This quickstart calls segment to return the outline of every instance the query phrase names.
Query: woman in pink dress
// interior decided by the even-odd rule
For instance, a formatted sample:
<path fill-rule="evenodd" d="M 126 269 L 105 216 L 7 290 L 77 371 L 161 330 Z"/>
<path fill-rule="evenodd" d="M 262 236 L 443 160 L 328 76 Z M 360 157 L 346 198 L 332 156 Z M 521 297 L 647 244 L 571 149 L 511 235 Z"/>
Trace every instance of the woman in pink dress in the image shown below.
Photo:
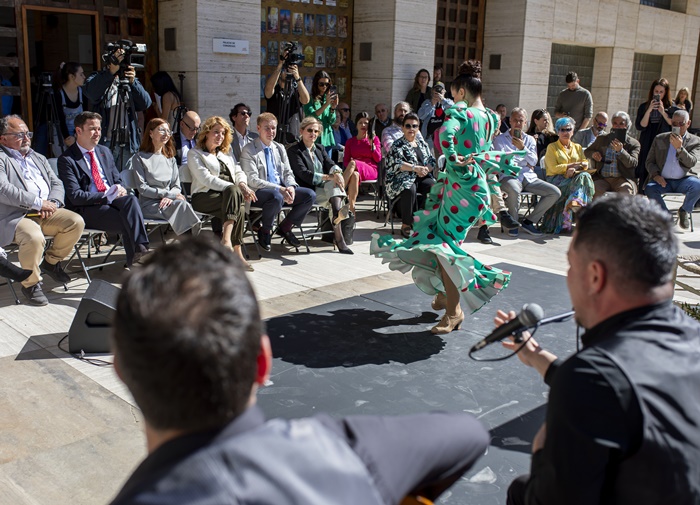
<path fill-rule="evenodd" d="M 369 128 L 370 118 L 368 112 L 360 112 L 356 117 L 356 123 L 358 131 L 357 135 L 347 140 L 344 152 L 344 159 L 346 184 L 346 188 L 349 200 L 350 211 L 355 213 L 355 204 L 359 190 L 359 183 L 366 181 L 376 181 L 378 176 L 378 165 L 382 158 L 379 138 Z M 349 181 L 349 176 L 355 171 L 359 176 Z"/>

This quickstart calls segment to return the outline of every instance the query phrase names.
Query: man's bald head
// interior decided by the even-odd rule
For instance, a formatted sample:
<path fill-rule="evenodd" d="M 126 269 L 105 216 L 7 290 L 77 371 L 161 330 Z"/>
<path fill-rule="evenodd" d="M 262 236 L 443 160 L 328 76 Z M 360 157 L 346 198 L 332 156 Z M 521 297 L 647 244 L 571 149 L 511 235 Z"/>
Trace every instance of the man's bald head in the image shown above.
<path fill-rule="evenodd" d="M 180 131 L 184 137 L 190 140 L 194 139 L 198 132 L 201 124 L 201 120 L 199 116 L 196 112 L 190 110 L 185 113 L 182 120 L 180 122 Z"/>

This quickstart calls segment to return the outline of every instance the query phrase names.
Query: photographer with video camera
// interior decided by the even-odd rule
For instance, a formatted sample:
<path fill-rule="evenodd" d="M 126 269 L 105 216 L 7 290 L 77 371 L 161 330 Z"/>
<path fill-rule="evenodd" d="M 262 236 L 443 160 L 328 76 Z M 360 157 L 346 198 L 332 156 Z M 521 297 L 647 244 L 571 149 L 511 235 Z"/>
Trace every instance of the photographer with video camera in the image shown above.
<path fill-rule="evenodd" d="M 310 100 L 310 95 L 299 74 L 299 66 L 304 60 L 304 56 L 294 52 L 296 44 L 292 42 L 283 43 L 282 53 L 280 57 L 280 61 L 275 70 L 267 79 L 264 91 L 267 102 L 266 112 L 274 114 L 278 121 L 279 126 L 276 141 L 285 144 L 291 143 L 296 141 L 295 137 L 299 129 L 300 122 L 303 116 L 302 105 L 308 104 Z"/>
<path fill-rule="evenodd" d="M 132 54 L 145 54 L 146 46 L 142 44 L 135 44 L 127 40 L 121 40 L 115 43 L 108 43 L 102 59 L 107 65 L 100 71 L 92 74 L 85 82 L 84 92 L 91 104 L 98 104 L 92 109 L 103 117 L 102 127 L 103 133 L 100 143 L 109 147 L 114 157 L 116 165 L 120 172 L 131 156 L 139 150 L 141 133 L 138 123 L 137 112 L 145 111 L 152 103 L 150 96 L 136 77 L 135 69 L 144 67 L 130 61 Z"/>

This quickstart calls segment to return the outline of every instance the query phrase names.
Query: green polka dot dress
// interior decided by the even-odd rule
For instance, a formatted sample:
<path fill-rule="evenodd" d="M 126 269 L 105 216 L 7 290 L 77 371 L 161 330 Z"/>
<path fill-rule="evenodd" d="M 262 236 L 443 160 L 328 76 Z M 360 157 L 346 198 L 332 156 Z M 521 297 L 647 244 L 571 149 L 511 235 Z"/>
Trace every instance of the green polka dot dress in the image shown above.
<path fill-rule="evenodd" d="M 373 235 L 370 252 L 383 260 L 391 269 L 406 273 L 410 271 L 417 288 L 430 295 L 445 291 L 439 266 L 446 272 L 459 290 L 467 312 L 475 312 L 509 284 L 510 273 L 481 263 L 461 248 L 469 229 L 481 219 L 489 224 L 496 223 L 496 218 L 489 206 L 491 188 L 497 184 L 497 178 L 487 176 L 504 174 L 517 176 L 519 169 L 512 161 L 513 156 L 524 155 L 524 150 L 507 153 L 490 151 L 493 135 L 499 122 L 494 111 L 468 107 L 466 103 L 458 102 L 446 112 L 445 122 L 440 129 L 440 143 L 446 158 L 446 171 L 441 173 L 426 200 L 425 208 L 415 213 L 412 237 L 398 241 L 391 235 Z M 458 156 L 468 157 L 472 155 L 474 162 L 464 166 L 457 165 Z"/>

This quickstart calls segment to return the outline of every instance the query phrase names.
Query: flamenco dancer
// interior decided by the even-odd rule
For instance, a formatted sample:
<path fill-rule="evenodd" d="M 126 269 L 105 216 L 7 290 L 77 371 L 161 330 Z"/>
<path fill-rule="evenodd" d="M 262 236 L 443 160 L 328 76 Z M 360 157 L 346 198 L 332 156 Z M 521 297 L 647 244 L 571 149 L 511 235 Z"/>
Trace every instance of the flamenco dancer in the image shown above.
<path fill-rule="evenodd" d="M 525 155 L 523 150 L 508 153 L 489 151 L 498 123 L 498 114 L 484 107 L 481 98 L 481 62 L 470 60 L 462 64 L 458 77 L 452 82 L 451 91 L 456 103 L 446 112 L 446 121 L 440 129 L 440 143 L 447 160 L 445 172 L 441 173 L 426 199 L 425 208 L 414 213 L 413 235 L 399 242 L 390 235 L 373 235 L 370 252 L 388 263 L 390 269 L 406 273 L 412 271 L 413 281 L 421 291 L 435 296 L 432 302 L 433 310 L 447 310 L 439 323 L 430 331 L 434 334 L 445 334 L 460 328 L 465 316 L 460 303 L 462 299 L 470 312 L 475 312 L 509 284 L 510 273 L 481 263 L 461 249 L 468 230 L 481 219 L 490 225 L 498 221 L 489 206 L 491 192 L 487 175 L 498 172 L 516 176 L 520 169 L 511 162 L 514 156 Z"/>

